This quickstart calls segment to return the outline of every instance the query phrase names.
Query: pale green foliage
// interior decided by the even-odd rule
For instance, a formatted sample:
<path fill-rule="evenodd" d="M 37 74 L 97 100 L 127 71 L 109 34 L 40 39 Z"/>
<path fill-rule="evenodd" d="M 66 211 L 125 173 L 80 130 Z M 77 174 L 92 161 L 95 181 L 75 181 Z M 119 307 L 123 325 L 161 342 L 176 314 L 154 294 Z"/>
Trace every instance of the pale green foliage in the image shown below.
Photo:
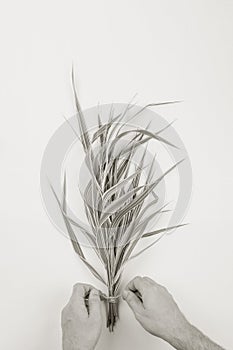
<path fill-rule="evenodd" d="M 147 129 L 140 129 L 124 130 L 124 126 L 121 122 L 127 114 L 134 106 L 130 103 L 121 114 L 114 116 L 114 109 L 111 109 L 108 122 L 103 124 L 98 114 L 98 130 L 92 135 L 88 132 L 83 114 L 78 100 L 74 82 L 74 74 L 72 78 L 81 141 L 85 152 L 86 164 L 90 174 L 90 179 L 84 191 L 84 204 L 87 218 L 90 225 L 89 231 L 73 220 L 67 215 L 66 198 L 66 178 L 64 178 L 63 189 L 63 197 L 60 201 L 52 187 L 53 192 L 61 210 L 74 250 L 96 278 L 107 286 L 110 296 L 115 296 L 119 293 L 119 289 L 122 272 L 126 263 L 156 243 L 155 241 L 141 251 L 132 256 L 133 251 L 140 239 L 157 235 L 166 232 L 176 227 L 159 229 L 151 232 L 145 232 L 149 223 L 155 216 L 167 211 L 164 206 L 160 208 L 155 208 L 152 214 L 148 214 L 149 210 L 157 205 L 158 198 L 155 192 L 157 186 L 164 177 L 178 165 L 177 163 L 155 181 L 152 182 L 154 162 L 149 166 L 147 178 L 143 181 L 142 173 L 145 168 L 145 149 L 137 166 L 132 166 L 133 157 L 141 145 L 146 144 L 152 139 L 174 147 L 171 143 L 160 136 L 163 130 L 153 133 Z M 106 276 L 102 276 L 87 260 L 74 231 L 73 226 L 77 227 L 87 238 L 105 268 Z M 112 331 L 117 315 L 117 306 L 109 304 L 108 325 Z M 134 114 L 132 118 L 141 113 L 147 106 Z M 123 138 L 133 136 L 122 143 Z M 152 198 L 151 202 L 146 202 L 147 198 Z M 166 104 L 175 102 L 167 102 Z"/>

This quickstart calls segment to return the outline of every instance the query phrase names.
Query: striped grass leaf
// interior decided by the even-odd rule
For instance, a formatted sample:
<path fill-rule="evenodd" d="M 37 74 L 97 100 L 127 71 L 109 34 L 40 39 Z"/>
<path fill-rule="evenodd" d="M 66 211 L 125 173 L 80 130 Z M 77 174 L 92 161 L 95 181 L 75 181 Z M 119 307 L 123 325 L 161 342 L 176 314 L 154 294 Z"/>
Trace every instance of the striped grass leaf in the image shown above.
<path fill-rule="evenodd" d="M 95 277 L 101 282 L 105 285 L 107 285 L 107 284 L 103 277 L 98 272 L 86 259 L 80 245 L 74 232 L 70 223 L 66 217 L 63 212 L 63 207 L 62 209 L 61 203 L 52 185 L 50 185 L 52 191 L 56 199 L 62 214 L 67 230 L 68 233 L 75 252 L 76 252 L 79 257 L 84 263 Z"/>
<path fill-rule="evenodd" d="M 158 184 L 174 169 L 184 160 L 179 162 L 170 168 L 154 181 L 152 180 L 156 166 L 154 157 L 150 165 L 145 165 L 148 141 L 155 140 L 165 145 L 178 148 L 168 140 L 160 136 L 172 123 L 155 132 L 150 131 L 150 123 L 144 128 L 125 127 L 124 118 L 129 122 L 141 115 L 146 108 L 172 104 L 180 101 L 156 103 L 150 104 L 135 112 L 127 119 L 129 113 L 135 106 L 131 101 L 122 112 L 115 115 L 114 105 L 110 108 L 107 122 L 103 122 L 99 112 L 97 118 L 98 129 L 91 133 L 87 128 L 86 121 L 77 96 L 73 69 L 72 71 L 72 81 L 80 138 L 74 129 L 74 132 L 81 141 L 85 154 L 85 160 L 89 175 L 86 187 L 81 191 L 83 199 L 85 212 L 91 229 L 88 229 L 67 214 L 67 179 L 65 173 L 63 185 L 63 196 L 61 201 L 51 185 L 51 189 L 59 206 L 68 233 L 75 251 L 80 258 L 96 278 L 107 286 L 109 295 L 114 297 L 119 291 L 123 271 L 127 262 L 140 255 L 155 244 L 158 240 L 154 241 L 132 256 L 132 254 L 139 241 L 143 238 L 156 236 L 160 238 L 164 233 L 184 225 L 180 225 L 144 232 L 154 217 L 167 212 L 166 205 L 156 209 L 158 197 L 155 191 Z M 86 258 L 74 231 L 75 226 L 89 241 L 105 269 L 106 277 L 102 276 Z M 108 303 L 108 327 L 112 331 L 118 315 L 117 305 Z M 134 164 L 136 152 L 144 145 L 146 146 L 136 166 Z M 148 166 L 148 173 L 145 179 L 142 175 L 143 170 Z"/>

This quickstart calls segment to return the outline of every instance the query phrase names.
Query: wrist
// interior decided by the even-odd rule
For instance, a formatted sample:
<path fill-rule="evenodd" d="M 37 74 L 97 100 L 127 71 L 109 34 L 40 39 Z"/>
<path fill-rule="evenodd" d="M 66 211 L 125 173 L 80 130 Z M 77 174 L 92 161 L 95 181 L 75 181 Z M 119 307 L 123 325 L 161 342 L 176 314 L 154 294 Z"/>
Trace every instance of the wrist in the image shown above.
<path fill-rule="evenodd" d="M 179 350 L 189 350 L 189 346 L 190 334 L 194 333 L 193 332 L 194 326 L 190 324 L 186 319 L 184 322 L 185 323 L 180 324 L 175 328 L 170 336 L 163 339 L 165 340 L 172 346 L 176 349 Z"/>
<path fill-rule="evenodd" d="M 63 342 L 63 350 L 94 350 L 95 348 L 95 346 L 91 347 L 93 346 L 86 346 L 78 345 L 77 346 L 78 342 L 72 342 L 71 340 L 67 340 Z"/>

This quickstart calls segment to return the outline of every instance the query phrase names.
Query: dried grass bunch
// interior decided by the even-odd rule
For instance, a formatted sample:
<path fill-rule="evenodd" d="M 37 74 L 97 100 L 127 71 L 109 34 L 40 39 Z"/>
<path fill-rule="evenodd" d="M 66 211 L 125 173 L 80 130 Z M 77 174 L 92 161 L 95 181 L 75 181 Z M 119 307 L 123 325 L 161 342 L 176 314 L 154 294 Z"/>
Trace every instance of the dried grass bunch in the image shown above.
<path fill-rule="evenodd" d="M 161 208 L 156 207 L 158 197 L 155 191 L 157 186 L 163 178 L 175 168 L 180 162 L 174 165 L 155 181 L 152 182 L 154 162 L 148 166 L 147 176 L 142 177 L 146 150 L 145 146 L 139 163 L 135 165 L 134 157 L 139 148 L 153 139 L 168 145 L 176 147 L 161 136 L 163 129 L 155 133 L 150 132 L 148 128 L 142 129 L 129 129 L 122 123 L 127 113 L 134 107 L 130 102 L 122 113 L 114 116 L 114 109 L 110 111 L 108 123 L 103 123 L 98 115 L 98 130 L 91 134 L 87 129 L 84 116 L 79 103 L 75 87 L 74 78 L 72 73 L 72 80 L 80 134 L 80 138 L 85 154 L 86 165 L 90 174 L 90 179 L 83 193 L 85 211 L 90 226 L 88 230 L 68 216 L 66 195 L 67 189 L 66 179 L 64 175 L 63 192 L 63 199 L 59 199 L 52 186 L 51 187 L 59 205 L 70 238 L 74 249 L 77 254 L 94 276 L 107 287 L 108 294 L 105 298 L 107 307 L 107 326 L 112 332 L 118 316 L 118 311 L 121 279 L 123 270 L 127 262 L 137 256 L 156 243 L 158 235 L 181 225 L 159 229 L 150 232 L 146 232 L 148 225 L 155 216 L 167 211 L 164 204 Z M 74 225 L 87 238 L 104 267 L 106 273 L 104 277 L 86 258 L 74 230 Z M 139 240 L 157 235 L 156 240 L 134 255 L 134 250 Z M 134 114 L 133 118 L 144 110 L 147 106 Z M 164 105 L 175 102 L 165 102 Z M 124 137 L 128 137 L 127 142 Z"/>

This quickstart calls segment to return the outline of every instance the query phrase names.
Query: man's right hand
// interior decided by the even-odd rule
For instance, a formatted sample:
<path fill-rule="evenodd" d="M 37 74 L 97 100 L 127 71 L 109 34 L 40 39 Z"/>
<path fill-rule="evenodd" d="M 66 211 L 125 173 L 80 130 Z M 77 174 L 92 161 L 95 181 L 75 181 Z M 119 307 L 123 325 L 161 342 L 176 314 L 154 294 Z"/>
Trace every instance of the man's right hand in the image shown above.
<path fill-rule="evenodd" d="M 167 290 L 166 288 L 158 284 L 148 277 L 136 277 L 128 284 L 123 294 L 123 297 L 126 301 L 134 313 L 136 318 L 140 323 L 144 329 L 150 333 L 163 339 L 172 345 L 176 350 L 222 350 L 224 349 L 214 343 L 196 328 L 189 323 L 181 312 L 173 298 Z"/>
<path fill-rule="evenodd" d="M 123 297 L 126 301 L 134 313 L 136 318 L 140 323 L 144 329 L 153 335 L 157 336 L 167 341 L 171 342 L 171 338 L 178 336 L 180 332 L 184 332 L 189 326 L 189 323 L 179 309 L 173 298 L 169 293 L 166 288 L 158 284 L 148 277 L 136 277 L 128 284 L 123 294 Z"/>

